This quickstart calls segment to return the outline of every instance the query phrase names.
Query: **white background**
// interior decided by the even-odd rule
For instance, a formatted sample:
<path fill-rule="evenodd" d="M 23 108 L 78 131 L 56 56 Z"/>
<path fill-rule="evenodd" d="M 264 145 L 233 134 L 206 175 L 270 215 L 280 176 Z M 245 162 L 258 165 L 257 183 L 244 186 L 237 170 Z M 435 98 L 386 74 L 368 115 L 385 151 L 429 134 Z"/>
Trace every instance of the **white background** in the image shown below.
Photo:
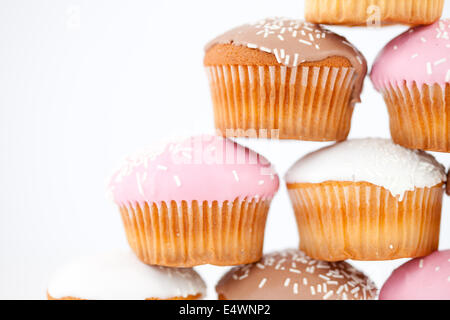
<path fill-rule="evenodd" d="M 0 299 L 44 299 L 47 281 L 57 266 L 73 257 L 127 246 L 118 211 L 105 197 L 105 181 L 111 171 L 125 155 L 163 138 L 198 133 L 213 133 L 213 117 L 209 90 L 202 64 L 204 44 L 231 27 L 270 16 L 304 17 L 303 0 L 191 0 L 187 1 L 111 0 L 0 0 Z M 361 104 L 356 108 L 350 137 L 389 136 L 387 111 L 384 102 L 367 78 Z M 273 203 L 267 224 L 265 252 L 297 246 L 298 238 L 293 212 L 283 184 Z M 275 142 L 239 140 L 263 154 L 274 163 L 281 177 L 299 156 L 327 144 L 307 142 Z M 407 27 L 397 26 L 375 29 L 338 27 L 331 29 L 345 36 L 363 52 L 370 65 L 381 47 Z M 400 261 L 388 262 L 357 262 L 380 286 Z M 196 269 L 208 280 L 210 298 L 215 298 L 214 283 L 228 268 L 203 266 Z M 450 248 L 450 209 L 447 197 L 442 221 L 441 248 Z M 438 159 L 448 167 L 450 163 L 450 155 L 437 154 Z M 444 17 L 450 16 L 450 5 L 446 3 Z"/>

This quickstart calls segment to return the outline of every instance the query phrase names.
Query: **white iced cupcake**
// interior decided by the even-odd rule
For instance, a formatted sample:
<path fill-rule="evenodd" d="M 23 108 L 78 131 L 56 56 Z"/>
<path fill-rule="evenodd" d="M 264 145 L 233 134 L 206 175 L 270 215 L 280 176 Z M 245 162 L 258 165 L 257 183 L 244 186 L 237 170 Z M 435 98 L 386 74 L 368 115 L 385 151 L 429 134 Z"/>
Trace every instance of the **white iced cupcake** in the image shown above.
<path fill-rule="evenodd" d="M 49 300 L 195 300 L 204 297 L 206 292 L 206 287 L 204 282 L 198 274 L 192 269 L 169 268 L 144 265 L 133 253 L 126 251 L 119 251 L 101 255 L 82 257 L 58 270 L 48 285 L 47 295 Z"/>
<path fill-rule="evenodd" d="M 288 172 L 285 178 L 296 216 L 301 239 L 300 248 L 313 258 L 328 261 L 337 261 L 349 259 L 364 260 L 385 260 L 424 256 L 438 249 L 442 200 L 446 178 L 445 169 L 430 155 L 424 152 L 410 150 L 383 139 L 358 139 L 339 143 L 312 153 L 299 160 Z"/>

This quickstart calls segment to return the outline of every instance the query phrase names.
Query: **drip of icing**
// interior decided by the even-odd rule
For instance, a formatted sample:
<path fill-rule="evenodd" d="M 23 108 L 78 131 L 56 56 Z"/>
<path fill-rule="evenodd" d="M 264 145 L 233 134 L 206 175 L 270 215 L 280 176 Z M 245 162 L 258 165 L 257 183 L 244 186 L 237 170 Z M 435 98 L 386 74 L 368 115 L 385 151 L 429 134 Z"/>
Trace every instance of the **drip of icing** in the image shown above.
<path fill-rule="evenodd" d="M 418 258 L 411 260 L 395 270 L 387 281 L 380 292 L 380 300 L 450 300 L 450 250 L 447 250 L 439 252 L 435 252 L 428 256 L 423 258 Z"/>
<path fill-rule="evenodd" d="M 159 148 L 158 152 L 148 151 L 127 159 L 119 170 L 114 173 L 109 184 L 109 189 L 115 202 L 120 205 L 151 202 L 157 203 L 175 201 L 179 204 L 183 201 L 219 202 L 259 198 L 272 198 L 278 189 L 279 179 L 271 165 L 266 159 L 254 152 L 230 140 L 220 137 L 204 135 L 166 144 L 163 148 Z"/>
<path fill-rule="evenodd" d="M 391 192 L 393 196 L 403 197 L 405 192 L 412 191 L 416 188 L 432 187 L 446 181 L 445 168 L 437 162 L 433 156 L 422 151 L 410 150 L 395 144 L 391 140 L 373 138 L 349 140 L 327 147 L 307 155 L 294 164 L 285 176 L 287 183 L 320 183 L 328 181 L 343 181 L 368 182 L 385 188 Z"/>
<path fill-rule="evenodd" d="M 65 266 L 58 271 L 51 280 L 48 287 L 48 294 L 55 298 L 72 297 L 90 300 L 144 300 L 150 298 L 166 299 L 200 294 L 205 297 L 206 289 L 205 283 L 193 269 L 168 268 L 143 264 L 133 253 L 126 251 L 119 251 L 101 255 L 80 258 Z"/>
<path fill-rule="evenodd" d="M 385 46 L 378 56 L 372 69 L 371 76 L 372 81 L 376 89 L 380 91 L 391 85 L 402 85 L 405 81 L 408 86 L 412 86 L 415 82 L 419 88 L 424 84 L 431 85 L 438 84 L 442 86 L 450 82 L 450 19 L 438 21 L 431 25 L 412 28 L 394 39 Z"/>
<path fill-rule="evenodd" d="M 319 25 L 308 23 L 301 20 L 295 20 L 283 18 L 269 18 L 255 23 L 243 25 L 233 29 L 216 38 L 206 45 L 205 49 L 208 50 L 217 44 L 229 44 L 240 45 L 274 54 L 279 63 L 289 67 L 296 67 L 304 62 L 311 62 L 323 60 L 330 57 L 339 56 L 347 58 L 356 70 L 357 77 L 352 102 L 359 102 L 365 76 L 367 72 L 367 64 L 364 57 L 347 39 L 328 30 Z"/>

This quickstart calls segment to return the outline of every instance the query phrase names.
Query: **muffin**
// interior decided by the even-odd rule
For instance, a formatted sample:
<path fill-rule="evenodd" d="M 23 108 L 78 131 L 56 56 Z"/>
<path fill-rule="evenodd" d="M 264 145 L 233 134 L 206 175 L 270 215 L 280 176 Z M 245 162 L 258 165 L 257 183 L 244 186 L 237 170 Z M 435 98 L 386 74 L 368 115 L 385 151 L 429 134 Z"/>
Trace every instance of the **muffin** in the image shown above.
<path fill-rule="evenodd" d="M 450 59 L 449 55 L 450 49 L 450 20 L 441 20 L 432 25 L 413 28 L 394 39 L 382 50 L 375 62 L 371 74 L 371 79 L 376 89 L 381 92 L 387 105 L 390 117 L 390 123 L 392 138 L 397 143 L 408 148 L 442 152 L 450 152 Z"/>
<path fill-rule="evenodd" d="M 362 273 L 355 269 L 349 264 L 345 262 L 326 262 L 314 260 L 307 256 L 302 251 L 294 250 L 287 250 L 266 255 L 257 263 L 236 267 L 224 275 L 216 287 L 217 292 L 220 300 L 353 300 L 372 300 L 376 298 L 377 290 L 372 281 Z"/>
<path fill-rule="evenodd" d="M 383 286 L 380 295 L 380 300 L 450 300 L 450 249 L 445 251 L 435 252 L 428 256 L 422 259 L 414 259 L 404 264 L 393 272 L 393 273 Z"/>
<path fill-rule="evenodd" d="M 113 175 L 109 187 L 114 201 L 119 206 L 129 244 L 138 257 L 147 264 L 179 267 L 189 267 L 202 264 L 233 265 L 255 262 L 261 258 L 263 244 L 265 224 L 271 201 L 279 186 L 279 179 L 268 161 L 256 153 L 230 140 L 212 136 L 198 136 L 182 140 L 168 143 L 156 148 L 145 151 L 127 159 Z"/>
<path fill-rule="evenodd" d="M 398 23 L 414 25 L 431 24 L 440 18 L 443 10 L 444 0 L 352 0 L 306 0 L 305 7 L 306 20 L 315 23 L 346 25 L 373 25 Z"/>
<path fill-rule="evenodd" d="M 207 45 L 204 61 L 211 89 L 215 118 L 215 125 L 220 135 L 231 137 L 249 137 L 309 140 L 316 141 L 336 141 L 345 140 L 349 133 L 354 105 L 360 101 L 360 95 L 367 70 L 366 60 L 359 51 L 344 38 L 320 26 L 297 20 L 272 18 L 241 26 L 231 30 L 213 40 Z"/>
<path fill-rule="evenodd" d="M 386 260 L 410 257 L 424 256 L 438 249 L 442 201 L 446 177 L 445 170 L 432 156 L 420 151 L 409 150 L 384 139 L 358 139 L 339 143 L 307 155 L 292 166 L 286 175 L 287 188 L 294 208 L 300 235 L 300 248 L 313 258 L 328 261 L 337 261 L 349 259 L 362 260 Z"/>
<path fill-rule="evenodd" d="M 58 270 L 51 280 L 48 286 L 47 295 L 49 300 L 195 300 L 204 297 L 206 293 L 206 287 L 204 282 L 198 274 L 192 269 L 184 269 L 149 266 L 139 261 L 134 254 L 128 251 L 115 251 L 104 254 L 79 258 Z"/>

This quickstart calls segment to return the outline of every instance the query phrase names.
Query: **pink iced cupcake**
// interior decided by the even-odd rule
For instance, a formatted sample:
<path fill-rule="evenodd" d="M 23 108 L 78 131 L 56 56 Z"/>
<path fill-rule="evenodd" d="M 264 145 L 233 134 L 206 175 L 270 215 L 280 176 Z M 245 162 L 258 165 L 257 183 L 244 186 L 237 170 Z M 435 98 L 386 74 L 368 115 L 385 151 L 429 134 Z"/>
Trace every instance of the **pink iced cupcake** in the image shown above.
<path fill-rule="evenodd" d="M 380 293 L 380 300 L 450 300 L 450 250 L 444 250 L 446 251 L 436 252 L 424 258 L 420 258 L 412 260 L 403 265 L 399 268 L 395 270 L 391 276 L 384 285 Z"/>
<path fill-rule="evenodd" d="M 261 259 L 266 218 L 271 201 L 279 186 L 279 179 L 268 161 L 256 153 L 230 140 L 219 137 L 205 136 L 197 136 L 182 141 L 168 143 L 156 149 L 147 151 L 127 159 L 121 168 L 113 175 L 109 186 L 114 200 L 120 208 L 129 244 L 140 259 L 147 264 L 182 267 L 187 267 L 204 264 L 225 265 L 234 265 L 254 262 Z"/>
<path fill-rule="evenodd" d="M 372 69 L 371 78 L 376 89 L 382 93 L 386 102 L 390 116 L 391 133 L 394 141 L 399 144 L 409 148 L 445 152 L 450 152 L 450 19 L 439 21 L 431 25 L 413 28 L 394 39 L 380 53 Z"/>

